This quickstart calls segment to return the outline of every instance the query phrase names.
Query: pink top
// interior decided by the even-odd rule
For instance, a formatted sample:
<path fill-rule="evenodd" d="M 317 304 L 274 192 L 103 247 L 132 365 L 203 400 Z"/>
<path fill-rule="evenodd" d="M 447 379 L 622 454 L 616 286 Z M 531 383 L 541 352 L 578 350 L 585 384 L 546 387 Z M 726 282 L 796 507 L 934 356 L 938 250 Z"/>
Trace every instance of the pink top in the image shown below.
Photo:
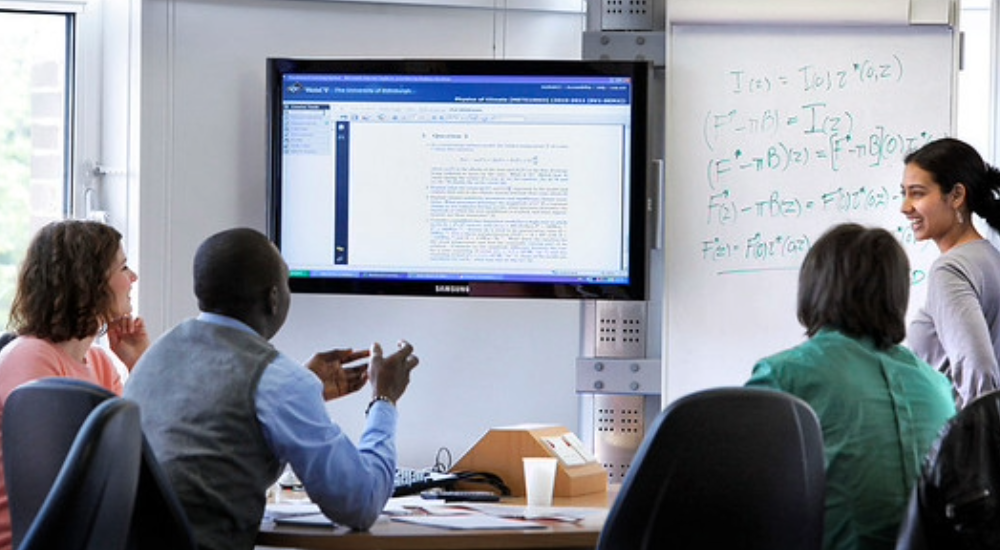
<path fill-rule="evenodd" d="M 12 391 L 21 384 L 41 378 L 60 377 L 74 378 L 95 383 L 121 396 L 123 389 L 123 384 L 112 360 L 103 349 L 93 345 L 86 353 L 85 363 L 78 362 L 61 348 L 41 339 L 29 336 L 22 336 L 15 339 L 0 351 L 0 422 L 2 422 L 3 405 Z M 12 529 L 2 461 L 2 440 L 0 440 L 0 550 L 12 550 Z"/>

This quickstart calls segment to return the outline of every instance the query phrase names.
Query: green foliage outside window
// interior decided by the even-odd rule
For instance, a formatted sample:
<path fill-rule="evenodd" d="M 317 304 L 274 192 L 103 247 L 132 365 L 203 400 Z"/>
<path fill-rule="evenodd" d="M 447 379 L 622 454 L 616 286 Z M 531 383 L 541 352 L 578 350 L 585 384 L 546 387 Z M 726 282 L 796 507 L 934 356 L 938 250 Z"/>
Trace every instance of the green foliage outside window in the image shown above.
<path fill-rule="evenodd" d="M 50 52 L 54 50 L 64 57 L 65 17 L 40 14 L 7 12 L 0 10 L 0 106 L 0 330 L 5 330 L 11 301 L 15 290 L 18 267 L 33 231 L 32 216 L 38 216 L 32 201 L 32 160 L 33 152 L 32 131 L 32 71 L 41 52 Z M 59 217 L 60 211 L 51 214 Z"/>
<path fill-rule="evenodd" d="M 29 38 L 24 29 L 0 15 L 0 51 L 5 52 L 0 58 L 0 82 L 4 83 L 0 88 L 0 236 L 0 324 L 5 325 L 16 283 L 17 268 L 26 247 L 30 228 L 30 169 L 31 155 L 29 73 L 27 69 L 27 60 L 16 52 L 24 52 Z"/>

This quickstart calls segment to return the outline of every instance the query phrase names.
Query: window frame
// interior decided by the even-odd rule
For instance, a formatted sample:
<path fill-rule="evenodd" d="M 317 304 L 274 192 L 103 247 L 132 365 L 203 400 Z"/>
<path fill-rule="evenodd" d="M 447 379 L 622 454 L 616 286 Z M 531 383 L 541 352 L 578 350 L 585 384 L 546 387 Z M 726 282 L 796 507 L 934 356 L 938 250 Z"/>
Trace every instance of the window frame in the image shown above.
<path fill-rule="evenodd" d="M 991 73 L 989 77 L 990 90 L 989 97 L 988 114 L 990 122 L 989 134 L 990 148 L 988 161 L 995 164 L 1000 160 L 1000 138 L 997 133 L 1000 129 L 1000 86 L 1000 71 L 997 67 L 997 63 L 1000 59 L 1000 0 L 990 0 L 990 61 Z"/>
<path fill-rule="evenodd" d="M 68 217 L 84 218 L 89 215 L 86 197 L 99 190 L 95 167 L 99 165 L 94 159 L 101 158 L 100 144 L 101 126 L 100 94 L 101 70 L 100 47 L 102 38 L 100 16 L 102 0 L 21 0 L 3 3 L 4 11 L 65 15 L 70 16 L 72 24 L 67 28 L 67 76 L 65 176 L 64 189 L 65 193 L 62 214 Z"/>

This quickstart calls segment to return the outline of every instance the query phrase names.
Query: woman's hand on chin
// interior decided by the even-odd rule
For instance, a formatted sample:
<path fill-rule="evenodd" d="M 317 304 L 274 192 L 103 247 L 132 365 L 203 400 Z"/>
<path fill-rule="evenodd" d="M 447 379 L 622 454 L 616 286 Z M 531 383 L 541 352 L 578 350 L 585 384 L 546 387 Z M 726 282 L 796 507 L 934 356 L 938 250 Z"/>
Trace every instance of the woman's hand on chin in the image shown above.
<path fill-rule="evenodd" d="M 108 325 L 107 335 L 110 348 L 127 367 L 130 371 L 151 343 L 143 319 L 127 314 Z"/>

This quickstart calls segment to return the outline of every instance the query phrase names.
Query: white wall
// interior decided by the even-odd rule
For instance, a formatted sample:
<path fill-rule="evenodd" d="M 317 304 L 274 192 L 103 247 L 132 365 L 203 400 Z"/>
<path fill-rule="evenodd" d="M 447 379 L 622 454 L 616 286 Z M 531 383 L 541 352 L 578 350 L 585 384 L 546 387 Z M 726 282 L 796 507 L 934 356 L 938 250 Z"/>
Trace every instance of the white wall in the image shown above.
<path fill-rule="evenodd" d="M 242 225 L 264 230 L 266 193 L 265 58 L 270 56 L 579 58 L 585 19 L 583 7 L 566 9 L 567 2 L 522 3 L 538 9 L 494 10 L 490 1 L 432 2 L 430 7 L 387 2 L 327 2 L 284 0 L 141 0 L 141 51 L 139 159 L 132 158 L 130 169 L 138 173 L 139 235 L 131 235 L 131 254 L 140 274 L 139 311 L 147 320 L 154 336 L 196 312 L 190 273 L 193 253 L 204 237 L 226 227 Z M 401 462 L 413 466 L 430 465 L 439 446 L 449 447 L 456 459 L 490 427 L 523 422 L 549 422 L 577 428 L 574 362 L 580 347 L 581 306 L 580 302 L 423 298 L 373 298 L 295 295 L 289 320 L 274 341 L 280 349 L 302 360 L 316 350 L 337 347 L 366 347 L 375 339 L 390 347 L 402 337 L 413 342 L 422 361 L 401 404 L 399 447 Z M 331 405 L 333 417 L 354 437 L 361 431 L 368 390 Z"/>

